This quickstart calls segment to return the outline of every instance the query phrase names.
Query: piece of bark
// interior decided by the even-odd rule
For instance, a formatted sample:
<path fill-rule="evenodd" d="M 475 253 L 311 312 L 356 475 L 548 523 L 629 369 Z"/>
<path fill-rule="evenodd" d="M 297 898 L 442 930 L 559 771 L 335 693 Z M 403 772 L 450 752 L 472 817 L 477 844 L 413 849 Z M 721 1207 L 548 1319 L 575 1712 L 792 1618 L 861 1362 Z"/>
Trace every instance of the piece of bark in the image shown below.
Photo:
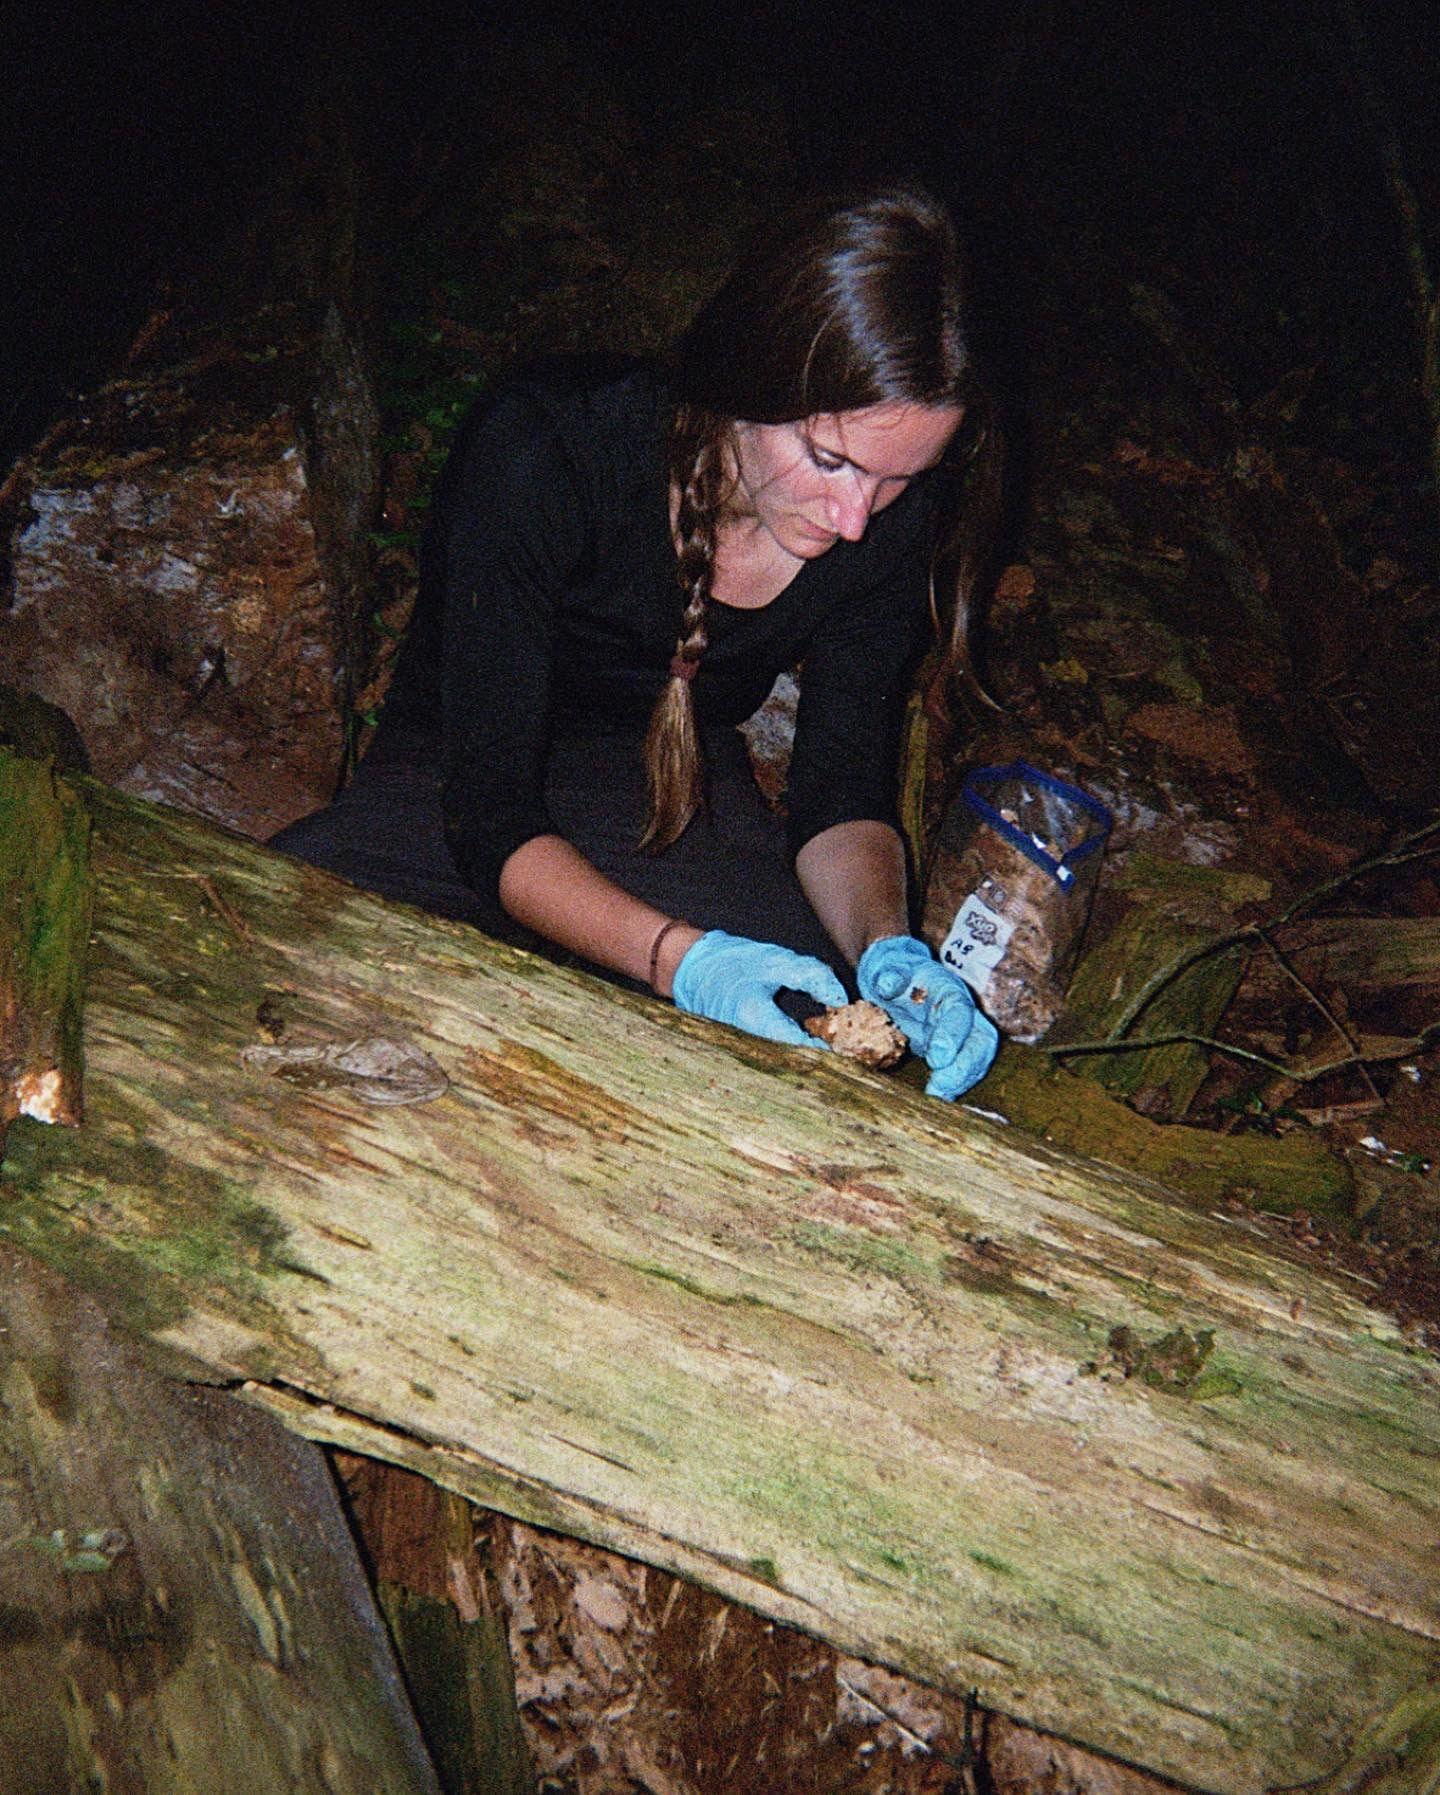
<path fill-rule="evenodd" d="M 224 1392 L 172 1382 L 108 1327 L 96 1305 L 28 1256 L 0 1245 L 0 1627 L 7 1650 L 0 1696 L 0 1743 L 9 1795 L 102 1788 L 116 1795 L 180 1788 L 277 1795 L 322 1788 L 336 1795 L 439 1795 L 321 1453 Z"/>
<path fill-rule="evenodd" d="M 757 784 L 768 803 L 777 808 L 783 808 L 798 711 L 800 693 L 797 672 L 786 671 L 778 675 L 770 693 L 756 712 L 740 726 Z"/>
<path fill-rule="evenodd" d="M 230 1379 L 301 1432 L 404 1464 L 482 1503 L 672 1569 L 859 1656 L 1187 1784 L 1242 1795 L 1331 1773 L 1366 1726 L 1433 1677 L 1440 1374 L 1352 1284 L 1285 1255 L 1242 1223 L 868 1073 L 727 1030 L 370 896 L 196 821 L 94 788 L 97 925 L 87 1001 L 88 1126 L 76 1132 L 15 1125 L 1 1175 L 11 1236 L 66 1267 L 143 1335 Z M 300 1090 L 245 1068 L 240 1051 L 274 1011 L 319 1038 L 410 1037 L 442 1066 L 452 1088 L 432 1104 L 374 1109 L 339 1091 Z M 1129 1377 L 1107 1345 L 1119 1326 L 1136 1336 Z"/>
<path fill-rule="evenodd" d="M 88 811 L 76 788 L 56 776 L 52 763 L 33 760 L 0 747 L 0 1042 L 0 1157 L 10 1123 L 20 1114 L 47 1123 L 79 1124 L 83 1113 L 83 1043 L 84 968 L 91 918 Z"/>
<path fill-rule="evenodd" d="M 863 1000 L 858 1002 L 824 1011 L 821 1015 L 806 1019 L 803 1025 L 807 1032 L 826 1043 L 838 1054 L 875 1069 L 882 1069 L 896 1063 L 905 1053 L 905 1037 L 891 1022 L 879 1006 Z"/>

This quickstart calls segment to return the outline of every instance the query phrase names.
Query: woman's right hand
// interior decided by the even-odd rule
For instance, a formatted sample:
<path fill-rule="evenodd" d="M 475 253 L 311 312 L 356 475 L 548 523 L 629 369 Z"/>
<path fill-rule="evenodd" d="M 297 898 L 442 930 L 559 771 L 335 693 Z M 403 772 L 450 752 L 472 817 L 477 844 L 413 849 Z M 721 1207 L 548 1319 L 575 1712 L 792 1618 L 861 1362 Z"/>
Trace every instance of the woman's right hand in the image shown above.
<path fill-rule="evenodd" d="M 673 980 L 673 998 L 679 1009 L 733 1026 L 762 1038 L 805 1047 L 824 1046 L 780 1010 L 773 1000 L 780 989 L 804 992 L 826 1006 L 837 1007 L 850 1001 L 837 975 L 820 960 L 779 946 L 711 930 L 694 943 L 680 961 Z"/>

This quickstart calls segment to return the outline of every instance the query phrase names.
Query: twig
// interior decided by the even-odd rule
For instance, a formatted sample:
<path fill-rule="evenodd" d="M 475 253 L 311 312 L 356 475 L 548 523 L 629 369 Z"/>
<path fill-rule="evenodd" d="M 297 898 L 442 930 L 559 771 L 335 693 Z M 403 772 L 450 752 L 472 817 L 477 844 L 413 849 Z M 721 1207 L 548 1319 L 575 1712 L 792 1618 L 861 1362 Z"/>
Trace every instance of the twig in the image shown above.
<path fill-rule="evenodd" d="M 255 937 L 252 929 L 246 920 L 223 895 L 213 879 L 203 873 L 195 875 L 203 893 L 220 917 L 245 944 L 253 945 Z"/>
<path fill-rule="evenodd" d="M 1214 955 L 1247 945 L 1260 933 L 1257 925 L 1249 924 L 1225 936 L 1220 936 L 1187 951 L 1149 979 L 1122 1012 L 1103 1043 L 1086 1045 L 1122 1045 L 1128 1030 L 1156 997 L 1187 969 Z M 1047 1050 L 1057 1054 L 1075 1050 L 1070 1047 L 1055 1047 Z"/>
<path fill-rule="evenodd" d="M 1420 849 L 1415 846 L 1430 836 L 1440 834 L 1440 816 L 1403 836 L 1391 846 L 1363 858 L 1330 879 L 1302 894 L 1279 916 L 1264 926 L 1272 928 L 1282 926 L 1303 912 L 1366 873 L 1383 867 L 1402 864 L 1440 851 L 1440 840 Z"/>
<path fill-rule="evenodd" d="M 247 946 L 254 944 L 254 931 L 246 920 L 224 896 L 214 880 L 207 874 L 188 868 L 174 869 L 165 876 L 183 879 L 198 884 L 204 896 L 221 919 Z"/>
<path fill-rule="evenodd" d="M 1071 1043 L 1050 1047 L 1045 1050 L 1057 1059 L 1076 1054 L 1135 1051 L 1184 1043 L 1200 1046 L 1262 1066 L 1280 1076 L 1301 1084 L 1309 1083 L 1328 1074 L 1348 1067 L 1391 1063 L 1423 1051 L 1440 1035 L 1440 1018 L 1421 1030 L 1419 1034 L 1382 1052 L 1365 1054 L 1358 1051 L 1317 1066 L 1284 1064 L 1247 1049 L 1193 1032 L 1181 1031 L 1153 1036 Z"/>
<path fill-rule="evenodd" d="M 1121 1040 L 1105 1039 L 1067 1043 L 1048 1047 L 1044 1050 L 1057 1059 L 1070 1056 L 1143 1050 L 1186 1043 L 1225 1053 L 1257 1064 L 1281 1076 L 1299 1077 L 1290 1068 L 1261 1054 L 1191 1031 L 1177 1031 L 1158 1035 L 1126 1038 Z"/>
<path fill-rule="evenodd" d="M 1399 1061 L 1426 1050 L 1435 1039 L 1440 1038 L 1440 1018 L 1424 1027 L 1417 1035 L 1382 1052 L 1363 1055 L 1357 1053 L 1307 1069 L 1287 1069 L 1287 1075 L 1302 1083 L 1312 1081 L 1332 1072 L 1358 1064 L 1387 1064 Z"/>
<path fill-rule="evenodd" d="M 1390 847 L 1363 858 L 1333 877 L 1299 896 L 1281 914 L 1262 924 L 1250 923 L 1188 950 L 1148 980 L 1122 1012 L 1104 1043 L 1066 1044 L 1046 1049 L 1058 1057 L 1077 1050 L 1094 1051 L 1103 1046 L 1118 1046 L 1150 1003 L 1184 971 L 1214 954 L 1266 942 L 1266 932 L 1283 926 L 1365 873 L 1387 866 L 1402 864 L 1440 850 L 1440 840 L 1418 848 L 1427 837 L 1440 835 L 1440 817 L 1405 835 Z"/>
<path fill-rule="evenodd" d="M 884 1721 L 895 1727 L 902 1737 L 915 1747 L 931 1756 L 941 1755 L 933 1744 L 908 1726 L 892 1711 L 865 1693 L 837 1672 L 837 1681 L 842 1689 L 859 1703 L 870 1709 Z"/>
<path fill-rule="evenodd" d="M 1262 931 L 1262 940 L 1279 967 L 1298 987 L 1340 1037 L 1359 1065 L 1359 1070 L 1373 1098 L 1380 1101 L 1380 1094 L 1360 1054 L 1359 1044 L 1351 1032 L 1291 963 L 1288 957 L 1270 937 L 1268 933 Z"/>
<path fill-rule="evenodd" d="M 957 1774 L 947 1786 L 947 1795 L 954 1791 L 961 1795 L 978 1795 L 975 1771 L 979 1756 L 974 1737 L 974 1722 L 978 1709 L 978 1691 L 972 1688 L 965 1696 L 961 1750 L 958 1756 L 953 1756 L 925 1739 L 911 1728 L 891 1710 L 858 1688 L 837 1671 L 837 1682 L 850 1696 L 894 1727 L 904 1740 L 927 1755 L 938 1759 Z"/>

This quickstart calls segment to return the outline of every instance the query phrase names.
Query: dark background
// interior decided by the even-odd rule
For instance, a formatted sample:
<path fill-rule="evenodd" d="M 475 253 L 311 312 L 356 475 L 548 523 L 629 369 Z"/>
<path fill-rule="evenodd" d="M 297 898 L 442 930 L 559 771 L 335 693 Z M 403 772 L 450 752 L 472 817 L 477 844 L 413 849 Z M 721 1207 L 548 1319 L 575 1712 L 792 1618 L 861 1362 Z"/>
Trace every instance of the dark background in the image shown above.
<path fill-rule="evenodd" d="M 806 177 L 905 169 L 939 185 L 961 212 L 976 269 L 978 327 L 999 382 L 1021 399 L 1035 292 L 1102 275 L 1159 280 L 1221 355 L 1242 398 L 1261 393 L 1300 359 L 1323 357 L 1338 393 L 1330 413 L 1335 431 L 1379 430 L 1425 482 L 1424 423 L 1402 241 L 1370 127 L 1358 111 L 1342 17 L 1328 8 L 1202 7 L 1159 0 L 1109 10 L 1060 0 L 946 0 L 865 10 L 756 0 L 678 8 L 546 2 L 523 13 L 455 2 L 387 9 L 376 26 L 337 6 L 246 5 L 103 7 L 63 0 L 8 27 L 3 230 L 9 253 L 0 295 L 0 452 L 6 462 L 32 442 L 72 394 L 106 377 L 171 269 L 199 262 L 294 140 L 288 129 L 308 93 L 328 90 L 353 122 L 370 182 L 376 302 L 390 280 L 384 255 L 414 171 L 447 136 L 461 155 L 484 157 L 470 121 L 504 44 L 522 36 L 567 40 L 614 79 L 628 106 L 668 112 L 761 82 L 781 98 L 796 166 Z M 1432 11 L 1407 0 L 1381 0 L 1362 9 L 1371 60 L 1426 217 L 1440 210 L 1434 119 L 1440 110 Z M 1379 379 L 1385 394 L 1362 420 L 1344 392 Z"/>

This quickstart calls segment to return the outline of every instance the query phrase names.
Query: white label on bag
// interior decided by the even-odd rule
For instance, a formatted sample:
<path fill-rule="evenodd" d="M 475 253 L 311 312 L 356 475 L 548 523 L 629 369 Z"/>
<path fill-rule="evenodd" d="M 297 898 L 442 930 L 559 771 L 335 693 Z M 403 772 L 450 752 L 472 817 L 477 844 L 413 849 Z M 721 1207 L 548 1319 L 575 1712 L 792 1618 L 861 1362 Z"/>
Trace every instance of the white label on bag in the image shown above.
<path fill-rule="evenodd" d="M 971 894 L 962 904 L 941 947 L 939 957 L 943 963 L 951 967 L 980 995 L 984 994 L 992 972 L 1003 956 L 1013 931 L 1013 924 L 983 902 L 977 894 Z"/>

